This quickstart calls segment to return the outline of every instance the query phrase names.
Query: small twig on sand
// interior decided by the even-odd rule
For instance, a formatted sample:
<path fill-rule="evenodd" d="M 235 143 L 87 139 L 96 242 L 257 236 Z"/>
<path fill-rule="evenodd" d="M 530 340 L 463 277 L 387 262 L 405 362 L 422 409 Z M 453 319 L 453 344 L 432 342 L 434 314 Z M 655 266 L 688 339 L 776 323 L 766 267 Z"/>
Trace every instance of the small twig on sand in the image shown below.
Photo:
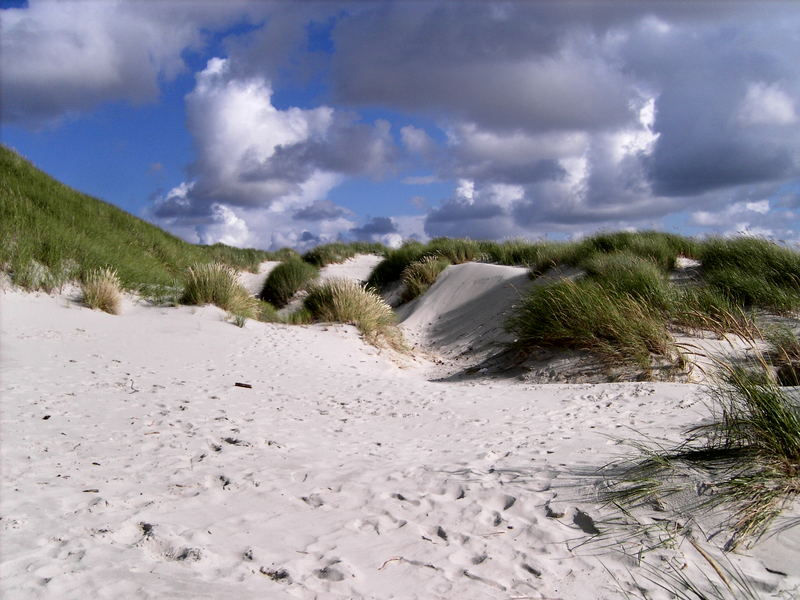
<path fill-rule="evenodd" d="M 404 560 L 404 558 L 400 556 L 396 556 L 388 559 L 378 568 L 379 571 L 384 569 L 389 563 L 396 561 L 400 561 Z"/>

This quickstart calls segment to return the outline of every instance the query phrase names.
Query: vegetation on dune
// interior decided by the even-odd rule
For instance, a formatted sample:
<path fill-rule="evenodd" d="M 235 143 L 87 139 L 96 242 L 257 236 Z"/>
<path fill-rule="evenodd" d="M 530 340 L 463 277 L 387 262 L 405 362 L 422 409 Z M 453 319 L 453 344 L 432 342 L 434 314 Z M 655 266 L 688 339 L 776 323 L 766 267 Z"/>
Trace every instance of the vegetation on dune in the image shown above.
<path fill-rule="evenodd" d="M 663 507 L 674 499 L 677 504 L 670 509 L 683 519 L 694 520 L 720 506 L 730 510 L 730 536 L 725 547 L 729 549 L 758 540 L 785 506 L 800 496 L 800 392 L 797 387 L 783 387 L 776 381 L 772 367 L 762 358 L 750 365 L 724 365 L 719 383 L 711 388 L 713 404 L 712 422 L 691 429 L 684 442 L 672 448 L 642 444 L 640 458 L 607 467 L 608 486 L 604 493 L 606 500 L 626 509 L 634 506 L 655 504 Z M 697 493 L 698 476 L 708 489 L 708 493 Z"/>
<path fill-rule="evenodd" d="M 800 254 L 763 239 L 748 237 L 729 239 L 711 239 L 702 244 L 699 256 L 705 281 L 724 294 L 733 302 L 747 308 L 758 308 L 781 312 L 789 312 L 800 308 Z"/>
<path fill-rule="evenodd" d="M 48 176 L 10 149 L 0 145 L 0 267 L 9 273 L 14 283 L 28 289 L 51 291 L 98 268 L 110 267 L 117 272 L 122 288 L 138 289 L 144 286 L 174 287 L 176 280 L 182 281 L 188 267 L 198 263 L 222 262 L 240 269 L 254 270 L 260 262 L 273 258 L 273 254 L 258 250 L 233 248 L 219 244 L 204 246 L 190 244 L 116 207 L 76 191 Z"/>
<path fill-rule="evenodd" d="M 395 316 L 390 306 L 375 292 L 351 280 L 343 279 L 332 279 L 313 286 L 304 301 L 304 308 L 310 318 L 316 321 L 346 323 L 355 325 L 371 343 L 385 342 L 398 349 L 403 348 L 402 336 L 395 326 Z"/>
<path fill-rule="evenodd" d="M 440 256 L 426 256 L 412 263 L 403 271 L 402 280 L 405 285 L 403 297 L 403 301 L 409 301 L 423 294 L 436 280 L 441 272 L 448 267 L 451 263 L 447 258 Z"/>
<path fill-rule="evenodd" d="M 120 309 L 121 301 L 120 281 L 115 271 L 109 268 L 101 268 L 85 272 L 81 282 L 81 288 L 84 304 L 93 309 L 98 309 L 111 314 L 118 314 Z"/>
<path fill-rule="evenodd" d="M 384 255 L 387 249 L 382 244 L 366 242 L 352 242 L 348 243 L 336 242 L 318 246 L 303 254 L 302 259 L 307 262 L 313 265 L 321 268 L 330 264 L 341 263 L 353 257 L 357 254 L 371 254 Z"/>
<path fill-rule="evenodd" d="M 652 262 L 627 251 L 617 251 L 607 254 L 596 254 L 583 263 L 587 279 L 597 282 L 611 294 L 621 298 L 629 296 L 653 309 L 664 312 L 669 310 L 673 302 L 673 296 L 665 274 Z"/>
<path fill-rule="evenodd" d="M 629 295 L 618 295 L 600 283 L 586 279 L 579 281 L 564 280 L 554 284 L 537 288 L 522 301 L 506 325 L 517 338 L 515 344 L 518 348 L 527 349 L 546 347 L 575 349 L 587 351 L 607 360 L 636 365 L 645 370 L 650 370 L 652 354 L 668 355 L 672 348 L 664 317 L 645 303 Z"/>
<path fill-rule="evenodd" d="M 367 282 L 368 287 L 378 290 L 382 290 L 391 284 L 400 280 L 403 272 L 410 264 L 420 259 L 426 255 L 427 249 L 426 245 L 415 241 L 408 241 L 399 248 L 388 250 L 384 259 L 373 270 Z"/>
<path fill-rule="evenodd" d="M 279 308 L 284 307 L 298 291 L 306 288 L 319 274 L 318 268 L 302 260 L 293 258 L 278 265 L 271 271 L 265 282 L 259 297 Z"/>
<path fill-rule="evenodd" d="M 180 299 L 181 303 L 194 305 L 213 304 L 237 316 L 244 318 L 254 318 L 258 307 L 256 300 L 238 283 L 238 272 L 230 266 L 220 263 L 200 264 L 189 267 L 183 294 Z"/>

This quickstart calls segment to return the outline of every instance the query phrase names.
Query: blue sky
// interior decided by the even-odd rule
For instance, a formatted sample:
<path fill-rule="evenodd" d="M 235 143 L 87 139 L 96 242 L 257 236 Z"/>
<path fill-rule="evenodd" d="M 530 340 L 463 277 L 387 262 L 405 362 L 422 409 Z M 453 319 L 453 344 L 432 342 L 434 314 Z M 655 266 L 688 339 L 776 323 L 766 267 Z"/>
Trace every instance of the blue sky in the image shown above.
<path fill-rule="evenodd" d="M 57 1 L 2 2 L 0 50 L 2 140 L 49 173 L 73 187 L 113 203 L 194 242 L 264 247 L 303 247 L 338 239 L 369 239 L 391 244 L 443 235 L 498 239 L 581 236 L 597 230 L 654 228 L 698 235 L 748 233 L 797 243 L 800 194 L 800 4 L 785 2 L 680 3 L 670 2 L 229 2 Z"/>

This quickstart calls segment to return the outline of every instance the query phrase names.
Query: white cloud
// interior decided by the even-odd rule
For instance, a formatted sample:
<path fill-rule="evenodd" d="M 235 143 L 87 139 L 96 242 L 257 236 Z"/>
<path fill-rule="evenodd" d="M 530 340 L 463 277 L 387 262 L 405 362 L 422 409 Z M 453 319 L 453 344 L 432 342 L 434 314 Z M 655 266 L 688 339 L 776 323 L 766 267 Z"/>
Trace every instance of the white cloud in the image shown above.
<path fill-rule="evenodd" d="M 744 201 L 736 202 L 718 211 L 696 211 L 691 214 L 691 224 L 701 226 L 728 226 L 732 223 L 736 222 L 749 213 L 751 216 L 766 215 L 770 210 L 770 205 L 769 200 L 759 200 L 761 201 L 748 202 Z M 742 225 L 739 222 L 737 226 Z"/>
<path fill-rule="evenodd" d="M 158 97 L 160 79 L 169 80 L 185 68 L 181 54 L 188 48 L 198 49 L 203 44 L 202 27 L 221 27 L 242 15 L 241 3 L 227 3 L 218 5 L 181 2 L 128 2 L 121 0 L 56 2 L 44 0 L 30 0 L 28 8 L 3 9 L 0 25 L 0 81 L 4 98 L 3 121 L 40 125 L 54 121 L 68 114 L 84 111 L 106 101 L 127 100 L 135 102 L 152 101 Z"/>
<path fill-rule="evenodd" d="M 788 125 L 797 121 L 793 99 L 776 84 L 768 85 L 762 82 L 750 84 L 739 111 L 739 119 L 746 125 Z"/>
<path fill-rule="evenodd" d="M 251 233 L 247 225 L 231 208 L 224 205 L 216 204 L 212 206 L 213 223 L 198 226 L 198 235 L 200 244 L 211 244 L 219 242 L 227 245 L 244 247 L 252 245 Z"/>
<path fill-rule="evenodd" d="M 403 144 L 408 151 L 418 154 L 426 154 L 432 151 L 435 147 L 435 143 L 423 129 L 409 125 L 401 128 L 400 132 Z"/>
<path fill-rule="evenodd" d="M 354 121 L 350 114 L 341 114 L 326 106 L 309 109 L 293 107 L 278 109 L 272 103 L 272 89 L 269 81 L 259 76 L 239 77 L 228 59 L 214 58 L 196 76 L 196 87 L 186 98 L 188 125 L 197 147 L 197 160 L 189 168 L 193 181 L 182 183 L 154 202 L 151 213 L 158 222 L 193 241 L 249 244 L 261 247 L 300 246 L 314 242 L 334 240 L 354 228 L 355 222 L 345 217 L 347 211 L 329 211 L 327 216 L 310 209 L 326 199 L 328 193 L 353 171 L 369 174 L 382 172 L 393 159 L 390 124 L 379 120 L 372 126 Z"/>

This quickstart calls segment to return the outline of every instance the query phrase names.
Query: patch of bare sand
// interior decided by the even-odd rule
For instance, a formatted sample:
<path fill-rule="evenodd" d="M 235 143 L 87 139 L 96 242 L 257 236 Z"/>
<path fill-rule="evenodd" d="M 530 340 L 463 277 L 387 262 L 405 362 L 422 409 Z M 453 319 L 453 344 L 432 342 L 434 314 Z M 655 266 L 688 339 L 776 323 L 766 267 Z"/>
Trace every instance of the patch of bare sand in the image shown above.
<path fill-rule="evenodd" d="M 612 599 L 633 588 L 631 577 L 653 598 L 666 598 L 629 555 L 580 546 L 608 514 L 593 501 L 591 479 L 574 477 L 605 464 L 621 450 L 616 439 L 634 435 L 673 436 L 705 416 L 701 387 L 683 384 L 645 383 L 548 386 L 484 380 L 458 383 L 431 383 L 420 369 L 399 369 L 378 350 L 364 344 L 352 327 L 293 327 L 248 321 L 243 329 L 225 322 L 225 312 L 213 307 L 156 308 L 133 304 L 119 317 L 89 310 L 67 298 L 10 292 L 0 296 L 0 471 L 2 478 L 0 501 L 0 593 L 12 598 L 267 598 L 527 598 Z M 800 570 L 787 557 L 798 548 L 782 540 L 764 556 L 735 556 L 735 563 L 757 579 L 764 594 L 791 594 L 800 589 Z M 708 565 L 689 546 L 646 553 L 657 564 L 663 555 L 685 560 L 691 574 Z"/>

